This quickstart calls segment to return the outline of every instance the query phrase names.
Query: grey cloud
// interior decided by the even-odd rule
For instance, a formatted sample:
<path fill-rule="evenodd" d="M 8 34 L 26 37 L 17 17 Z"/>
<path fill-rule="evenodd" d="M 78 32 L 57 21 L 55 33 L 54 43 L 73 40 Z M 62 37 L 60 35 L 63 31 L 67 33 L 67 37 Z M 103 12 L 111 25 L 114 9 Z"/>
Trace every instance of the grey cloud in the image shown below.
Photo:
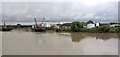
<path fill-rule="evenodd" d="M 2 6 L 3 12 L 3 21 L 33 21 L 33 17 L 36 17 L 40 22 L 41 20 L 41 19 L 45 17 L 47 21 L 76 21 L 74 20 L 78 21 L 76 20 L 81 21 L 85 21 L 91 19 L 96 21 L 105 20 L 107 21 L 112 20 L 117 20 L 117 8 L 118 10 L 117 2 L 112 2 L 100 3 L 93 6 L 88 6 L 83 3 L 79 2 L 4 2 Z M 7 19 L 4 19 L 5 18 Z"/>

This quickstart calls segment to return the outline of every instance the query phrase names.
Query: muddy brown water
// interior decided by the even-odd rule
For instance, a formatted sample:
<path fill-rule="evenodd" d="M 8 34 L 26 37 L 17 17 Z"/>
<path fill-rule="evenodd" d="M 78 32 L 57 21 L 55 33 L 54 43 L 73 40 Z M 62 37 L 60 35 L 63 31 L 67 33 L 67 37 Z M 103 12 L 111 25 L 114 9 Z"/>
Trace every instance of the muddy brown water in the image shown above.
<path fill-rule="evenodd" d="M 83 32 L 75 33 L 67 33 L 59 32 L 61 33 L 52 32 L 48 32 L 44 33 L 40 32 L 21 32 L 13 31 L 11 32 L 2 32 L 2 54 L 5 55 L 117 55 L 118 53 L 118 34 L 112 33 L 81 33 Z"/>

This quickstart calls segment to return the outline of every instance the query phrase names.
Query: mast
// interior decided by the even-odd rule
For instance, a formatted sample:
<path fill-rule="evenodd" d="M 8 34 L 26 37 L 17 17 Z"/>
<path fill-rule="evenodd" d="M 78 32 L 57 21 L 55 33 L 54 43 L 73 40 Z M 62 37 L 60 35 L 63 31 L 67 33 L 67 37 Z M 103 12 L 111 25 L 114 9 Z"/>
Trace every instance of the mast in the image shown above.
<path fill-rule="evenodd" d="M 35 26 L 38 27 L 37 21 L 35 17 L 34 18 L 35 22 Z"/>
<path fill-rule="evenodd" d="M 44 17 L 41 24 L 43 24 L 43 23 L 45 19 Z"/>
<path fill-rule="evenodd" d="M 41 24 L 39 24 L 38 28 L 41 29 L 42 27 L 43 21 L 44 23 L 45 18 L 44 17 Z"/>

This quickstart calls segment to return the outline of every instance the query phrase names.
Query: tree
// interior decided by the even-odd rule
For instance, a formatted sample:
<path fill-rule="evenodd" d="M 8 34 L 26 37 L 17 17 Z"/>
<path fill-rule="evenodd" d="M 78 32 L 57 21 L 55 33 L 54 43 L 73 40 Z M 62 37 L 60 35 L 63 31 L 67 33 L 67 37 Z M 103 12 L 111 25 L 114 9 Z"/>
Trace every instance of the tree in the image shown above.
<path fill-rule="evenodd" d="M 110 29 L 109 25 L 104 25 L 99 27 L 98 26 L 98 31 L 101 32 L 110 32 L 111 27 Z"/>
<path fill-rule="evenodd" d="M 73 32 L 74 31 L 77 32 L 81 30 L 79 29 L 83 27 L 80 22 L 72 22 L 71 28 Z"/>
<path fill-rule="evenodd" d="M 90 19 L 87 23 L 87 24 L 91 23 L 95 23 L 91 20 Z"/>

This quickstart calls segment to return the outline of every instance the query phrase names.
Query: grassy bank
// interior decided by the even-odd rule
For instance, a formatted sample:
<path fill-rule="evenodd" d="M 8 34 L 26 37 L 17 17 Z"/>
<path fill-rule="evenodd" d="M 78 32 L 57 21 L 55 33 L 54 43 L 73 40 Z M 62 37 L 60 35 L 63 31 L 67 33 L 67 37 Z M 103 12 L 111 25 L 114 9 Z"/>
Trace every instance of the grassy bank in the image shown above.
<path fill-rule="evenodd" d="M 87 28 L 83 27 L 83 25 L 79 22 L 72 22 L 71 27 L 71 29 L 64 29 L 64 31 L 69 32 L 91 32 L 104 33 L 120 33 L 120 27 L 110 27 L 110 25 L 109 24 L 105 25 L 102 25 L 98 27 L 91 28 Z"/>
<path fill-rule="evenodd" d="M 60 32 L 89 32 L 102 33 L 120 33 L 120 27 L 110 27 L 110 24 L 102 25 L 101 25 L 97 27 L 91 28 L 83 27 L 83 23 L 79 22 L 73 22 L 69 24 L 70 26 L 68 27 L 71 27 L 66 29 L 66 28 L 59 29 L 62 31 Z M 16 28 L 12 30 L 19 31 L 32 31 L 32 29 L 30 28 Z M 54 31 L 56 30 L 52 27 L 48 27 L 47 26 L 46 31 Z M 91 22 L 92 24 L 93 22 L 90 21 L 86 23 L 86 24 Z"/>

